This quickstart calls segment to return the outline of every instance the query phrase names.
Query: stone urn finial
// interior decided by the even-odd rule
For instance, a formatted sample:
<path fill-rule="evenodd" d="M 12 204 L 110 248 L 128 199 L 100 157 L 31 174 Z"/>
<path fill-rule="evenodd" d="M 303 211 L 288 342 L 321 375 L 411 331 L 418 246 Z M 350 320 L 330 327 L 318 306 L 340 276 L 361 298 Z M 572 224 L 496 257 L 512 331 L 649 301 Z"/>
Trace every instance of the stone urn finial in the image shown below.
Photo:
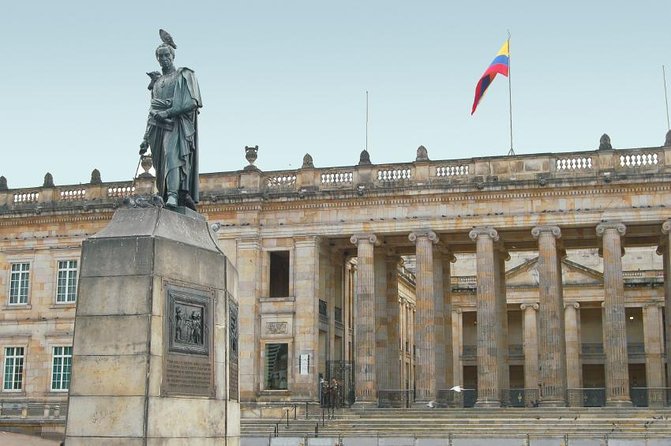
<path fill-rule="evenodd" d="M 258 156 L 258 145 L 254 146 L 245 146 L 245 158 L 250 164 L 243 169 L 245 170 L 250 170 L 254 171 L 259 170 L 254 164 Z"/>
<path fill-rule="evenodd" d="M 47 172 L 45 175 L 43 185 L 42 187 L 47 188 L 51 188 L 55 187 L 54 184 L 53 177 L 51 173 Z"/>
<path fill-rule="evenodd" d="M 417 148 L 416 161 L 429 161 L 428 152 L 426 148 L 422 145 L 421 145 Z"/>
<path fill-rule="evenodd" d="M 314 168 L 314 165 L 312 156 L 308 153 L 306 153 L 303 158 L 303 161 L 302 168 Z"/>
<path fill-rule="evenodd" d="M 664 146 L 671 146 L 671 130 L 668 130 L 666 134 L 665 142 Z"/>
<path fill-rule="evenodd" d="M 604 133 L 601 137 L 600 139 L 599 150 L 611 150 L 613 149 L 610 138 L 607 134 Z"/>
<path fill-rule="evenodd" d="M 101 175 L 99 170 L 97 169 L 93 169 L 92 173 L 91 171 L 91 176 L 90 183 L 96 185 L 102 184 Z"/>
<path fill-rule="evenodd" d="M 365 149 L 360 153 L 360 156 L 359 165 L 370 165 L 371 163 L 369 152 Z"/>
<path fill-rule="evenodd" d="M 7 180 L 6 177 L 2 176 L 0 176 L 0 191 L 7 190 L 8 190 Z"/>

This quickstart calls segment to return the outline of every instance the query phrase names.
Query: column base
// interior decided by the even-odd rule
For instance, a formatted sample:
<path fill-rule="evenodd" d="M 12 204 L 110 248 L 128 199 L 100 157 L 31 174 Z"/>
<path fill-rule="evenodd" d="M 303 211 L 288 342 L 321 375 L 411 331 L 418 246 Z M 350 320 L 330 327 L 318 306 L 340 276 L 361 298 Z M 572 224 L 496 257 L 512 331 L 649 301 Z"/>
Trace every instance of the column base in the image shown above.
<path fill-rule="evenodd" d="M 377 402 L 375 401 L 355 401 L 353 405 L 352 406 L 353 409 L 358 409 L 362 410 L 371 409 L 377 408 Z"/>
<path fill-rule="evenodd" d="M 562 407 L 567 407 L 567 402 L 563 400 L 541 400 L 539 403 L 539 407 L 547 407 L 551 408 Z"/>
<path fill-rule="evenodd" d="M 633 405 L 631 399 L 611 399 L 606 401 L 606 407 L 632 407 Z"/>
<path fill-rule="evenodd" d="M 500 408 L 501 406 L 501 401 L 497 400 L 476 400 L 476 402 L 474 406 L 476 408 Z"/>

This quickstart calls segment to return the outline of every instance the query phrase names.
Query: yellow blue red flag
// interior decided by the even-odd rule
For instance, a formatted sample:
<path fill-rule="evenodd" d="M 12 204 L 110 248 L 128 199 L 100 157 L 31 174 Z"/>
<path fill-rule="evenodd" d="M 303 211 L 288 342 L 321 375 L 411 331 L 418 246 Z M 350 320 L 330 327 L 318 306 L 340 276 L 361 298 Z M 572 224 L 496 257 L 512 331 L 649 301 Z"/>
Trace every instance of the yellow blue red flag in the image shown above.
<path fill-rule="evenodd" d="M 509 76 L 509 39 L 505 42 L 490 65 L 480 79 L 476 87 L 474 100 L 472 108 L 471 115 L 474 113 L 479 103 L 489 86 L 493 81 L 497 74 L 501 74 L 505 76 Z"/>

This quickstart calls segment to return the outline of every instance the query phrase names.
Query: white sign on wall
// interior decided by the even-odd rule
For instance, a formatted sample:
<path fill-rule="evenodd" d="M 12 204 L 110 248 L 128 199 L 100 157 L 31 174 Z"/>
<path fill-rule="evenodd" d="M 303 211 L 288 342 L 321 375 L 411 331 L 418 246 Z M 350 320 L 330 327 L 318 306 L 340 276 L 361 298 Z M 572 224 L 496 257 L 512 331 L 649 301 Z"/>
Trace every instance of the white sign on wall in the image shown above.
<path fill-rule="evenodd" d="M 309 373 L 309 354 L 301 354 L 299 357 L 299 374 L 302 375 L 308 375 Z"/>

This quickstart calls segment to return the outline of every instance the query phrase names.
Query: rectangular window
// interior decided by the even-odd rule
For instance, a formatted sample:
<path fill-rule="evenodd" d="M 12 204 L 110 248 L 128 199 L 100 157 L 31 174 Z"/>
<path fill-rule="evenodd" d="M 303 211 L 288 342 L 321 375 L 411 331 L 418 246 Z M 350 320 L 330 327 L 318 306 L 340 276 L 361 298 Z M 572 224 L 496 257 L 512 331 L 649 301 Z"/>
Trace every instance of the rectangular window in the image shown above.
<path fill-rule="evenodd" d="M 52 376 L 51 383 L 51 391 L 67 391 L 69 388 L 72 366 L 72 346 L 59 346 L 53 348 Z"/>
<path fill-rule="evenodd" d="M 278 344 L 266 344 L 265 355 L 265 390 L 285 390 L 289 387 L 287 386 L 288 368 L 288 344 L 284 343 Z"/>
<path fill-rule="evenodd" d="M 70 303 L 75 302 L 77 290 L 77 260 L 66 260 L 64 261 L 58 261 L 58 269 L 57 286 L 56 303 Z"/>
<path fill-rule="evenodd" d="M 3 389 L 5 391 L 18 391 L 22 390 L 23 386 L 24 352 L 24 347 L 6 347 L 5 349 Z"/>
<path fill-rule="evenodd" d="M 289 297 L 289 282 L 290 260 L 290 251 L 274 251 L 270 253 L 270 276 L 269 297 Z"/>
<path fill-rule="evenodd" d="M 29 279 L 30 271 L 30 263 L 13 263 L 11 266 L 10 287 L 9 298 L 9 304 L 27 304 L 28 302 Z"/>

